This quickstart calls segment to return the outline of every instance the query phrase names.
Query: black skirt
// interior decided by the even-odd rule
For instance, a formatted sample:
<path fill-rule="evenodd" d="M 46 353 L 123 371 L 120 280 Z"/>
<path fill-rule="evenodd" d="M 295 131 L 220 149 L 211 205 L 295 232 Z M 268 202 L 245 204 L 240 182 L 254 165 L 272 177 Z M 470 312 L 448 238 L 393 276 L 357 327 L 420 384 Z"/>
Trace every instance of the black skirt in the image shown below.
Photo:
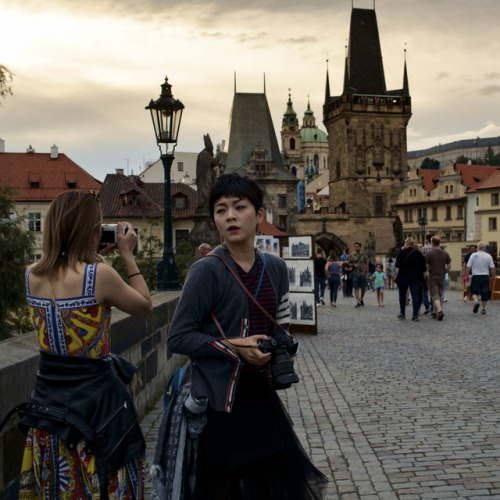
<path fill-rule="evenodd" d="M 258 374 L 242 372 L 239 379 L 232 413 L 218 412 L 209 407 L 207 411 L 208 421 L 200 439 L 197 458 L 195 500 L 300 500 L 321 498 L 321 490 L 327 479 L 316 469 L 307 456 L 293 430 L 291 421 L 281 401 L 265 376 Z"/>

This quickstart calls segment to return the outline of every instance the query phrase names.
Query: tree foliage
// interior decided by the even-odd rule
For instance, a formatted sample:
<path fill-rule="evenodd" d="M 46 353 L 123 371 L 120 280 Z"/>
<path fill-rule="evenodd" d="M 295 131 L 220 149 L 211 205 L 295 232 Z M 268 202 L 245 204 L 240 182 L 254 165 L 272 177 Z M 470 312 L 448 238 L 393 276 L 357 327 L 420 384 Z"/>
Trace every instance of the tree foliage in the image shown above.
<path fill-rule="evenodd" d="M 13 73 L 5 66 L 0 64 L 0 98 L 5 99 L 9 95 L 13 95 L 11 84 L 13 80 Z"/>
<path fill-rule="evenodd" d="M 420 168 L 422 169 L 426 169 L 439 170 L 440 166 L 440 162 L 437 160 L 426 157 L 422 162 Z"/>
<path fill-rule="evenodd" d="M 29 321 L 28 310 L 25 297 L 25 271 L 29 262 L 30 256 L 33 252 L 34 240 L 33 234 L 27 230 L 25 217 L 15 216 L 15 205 L 11 198 L 13 190 L 5 186 L 0 186 L 0 339 L 7 338 L 15 332 L 29 331 L 32 327 Z"/>

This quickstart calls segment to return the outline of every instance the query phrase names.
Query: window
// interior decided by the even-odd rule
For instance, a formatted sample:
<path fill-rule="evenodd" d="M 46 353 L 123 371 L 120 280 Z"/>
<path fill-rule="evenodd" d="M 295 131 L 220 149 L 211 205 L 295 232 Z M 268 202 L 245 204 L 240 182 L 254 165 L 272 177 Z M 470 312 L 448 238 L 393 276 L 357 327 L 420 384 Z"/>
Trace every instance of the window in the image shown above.
<path fill-rule="evenodd" d="M 291 150 L 295 150 L 295 140 L 296 139 L 292 138 L 290 140 L 290 148 Z"/>
<path fill-rule="evenodd" d="M 412 216 L 413 214 L 412 209 L 407 209 L 406 211 L 405 209 L 404 216 L 405 222 L 412 222 L 413 220 Z"/>
<path fill-rule="evenodd" d="M 280 215 L 278 221 L 278 225 L 282 228 L 287 228 L 287 216 Z"/>
<path fill-rule="evenodd" d="M 374 198 L 374 202 L 375 216 L 380 216 L 384 215 L 384 197 L 381 195 L 375 195 Z"/>
<path fill-rule="evenodd" d="M 445 220 L 449 220 L 453 217 L 451 215 L 452 207 L 450 206 L 446 206 L 446 215 Z"/>
<path fill-rule="evenodd" d="M 446 184 L 445 189 L 445 194 L 448 194 L 449 190 L 448 192 L 448 187 Z"/>
<path fill-rule="evenodd" d="M 437 207 L 432 207 L 432 220 L 434 221 L 438 220 L 438 211 Z"/>
<path fill-rule="evenodd" d="M 490 217 L 488 220 L 489 231 L 496 231 L 497 229 L 497 218 L 495 217 Z"/>
<path fill-rule="evenodd" d="M 28 215 L 28 227 L 30 231 L 37 232 L 41 232 L 41 213 L 39 212 L 29 212 Z"/>
<path fill-rule="evenodd" d="M 182 172 L 184 170 L 183 167 L 183 162 L 178 162 L 177 165 L 178 172 Z"/>
<path fill-rule="evenodd" d="M 279 208 L 286 208 L 287 206 L 287 199 L 286 195 L 279 195 L 278 198 L 278 204 Z"/>
<path fill-rule="evenodd" d="M 453 193 L 453 185 L 450 185 L 449 188 L 449 192 L 452 193 Z"/>
<path fill-rule="evenodd" d="M 70 182 L 68 182 L 67 185 L 68 189 L 76 189 L 76 183 Z"/>
<path fill-rule="evenodd" d="M 463 219 L 463 206 L 457 206 L 457 219 Z"/>
<path fill-rule="evenodd" d="M 183 255 L 187 252 L 189 245 L 189 229 L 175 229 L 175 253 L 178 255 Z"/>
<path fill-rule="evenodd" d="M 494 206 L 498 206 L 499 204 L 499 194 L 497 193 L 492 193 L 491 196 L 491 205 Z"/>
<path fill-rule="evenodd" d="M 479 205 L 479 200 L 477 196 L 476 198 L 476 207 L 480 206 Z"/>
<path fill-rule="evenodd" d="M 186 198 L 183 196 L 176 196 L 174 199 L 174 208 L 177 209 L 185 209 L 187 204 L 186 202 Z"/>

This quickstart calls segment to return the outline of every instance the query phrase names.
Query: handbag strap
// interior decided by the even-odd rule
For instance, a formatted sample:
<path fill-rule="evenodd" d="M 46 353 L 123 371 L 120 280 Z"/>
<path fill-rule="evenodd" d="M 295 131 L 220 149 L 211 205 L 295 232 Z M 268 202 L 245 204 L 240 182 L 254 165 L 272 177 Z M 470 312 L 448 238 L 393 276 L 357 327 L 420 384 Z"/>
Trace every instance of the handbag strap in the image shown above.
<path fill-rule="evenodd" d="M 237 282 L 245 292 L 255 304 L 273 324 L 279 328 L 289 337 L 293 338 L 287 330 L 275 320 L 255 298 L 244 285 L 240 278 L 235 272 L 229 265 L 224 258 L 219 255 L 215 254 L 209 254 L 205 257 L 215 257 L 222 261 L 227 268 L 233 276 Z M 216 322 L 218 328 L 222 331 L 219 324 Z M 214 318 L 216 317 L 211 313 Z"/>

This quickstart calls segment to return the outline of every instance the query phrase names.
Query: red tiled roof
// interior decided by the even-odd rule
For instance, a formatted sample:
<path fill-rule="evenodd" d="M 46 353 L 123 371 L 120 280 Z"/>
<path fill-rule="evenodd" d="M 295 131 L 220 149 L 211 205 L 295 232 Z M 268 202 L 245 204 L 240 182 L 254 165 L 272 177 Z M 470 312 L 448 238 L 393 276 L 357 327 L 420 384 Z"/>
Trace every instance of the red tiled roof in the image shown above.
<path fill-rule="evenodd" d="M 259 235 L 274 236 L 289 236 L 289 233 L 284 232 L 280 230 L 275 226 L 264 219 L 258 226 L 257 230 L 257 234 Z"/>
<path fill-rule="evenodd" d="M 437 184 L 439 180 L 439 176 L 441 172 L 440 170 L 426 169 L 418 169 L 417 174 L 421 177 L 423 182 L 423 186 L 426 191 L 431 191 L 436 188 Z"/>
<path fill-rule="evenodd" d="M 51 201 L 60 193 L 72 189 L 99 191 L 101 186 L 100 182 L 71 160 L 64 154 L 58 154 L 57 159 L 51 159 L 50 153 L 0 153 L 0 185 L 5 186 L 12 186 L 16 190 L 12 197 L 14 201 Z M 38 188 L 31 187 L 31 183 L 40 183 Z M 74 188 L 68 184 L 75 184 Z"/>
<path fill-rule="evenodd" d="M 142 218 L 163 218 L 163 183 L 145 183 L 136 176 L 127 176 L 120 174 L 107 174 L 99 194 L 104 218 L 121 218 L 125 219 Z M 180 209 L 175 207 L 175 201 L 172 205 L 172 218 L 177 219 L 193 217 L 197 204 L 197 191 L 183 183 L 171 183 L 171 197 L 184 196 L 187 201 L 186 208 Z M 125 204 L 125 195 L 131 195 L 135 198 L 134 203 Z"/>
<path fill-rule="evenodd" d="M 468 193 L 475 192 L 481 190 L 500 188 L 500 169 L 497 169 L 490 174 L 490 175 L 479 182 L 472 188 L 467 191 Z"/>
<path fill-rule="evenodd" d="M 478 183 L 490 176 L 493 173 L 499 169 L 499 167 L 479 165 L 457 164 L 456 163 L 455 168 L 456 171 L 461 173 L 462 179 L 462 184 L 470 189 L 475 187 Z"/>

